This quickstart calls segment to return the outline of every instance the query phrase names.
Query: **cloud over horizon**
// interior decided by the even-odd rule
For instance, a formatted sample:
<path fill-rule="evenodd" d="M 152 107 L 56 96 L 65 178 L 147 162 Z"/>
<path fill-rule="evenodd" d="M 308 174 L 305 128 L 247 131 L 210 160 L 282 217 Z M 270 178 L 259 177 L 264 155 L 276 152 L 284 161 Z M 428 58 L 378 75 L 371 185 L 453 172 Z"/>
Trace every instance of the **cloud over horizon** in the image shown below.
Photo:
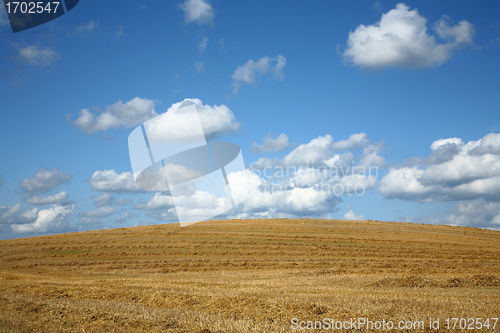
<path fill-rule="evenodd" d="M 423 202 L 454 201 L 484 198 L 494 201 L 500 201 L 500 133 L 489 133 L 479 140 L 463 143 L 461 139 L 455 138 L 437 140 L 430 145 L 433 152 L 425 161 L 433 162 L 422 167 L 412 166 L 404 166 L 391 168 L 388 174 L 382 178 L 380 192 L 387 198 L 392 199 L 396 198 L 406 200 Z"/>

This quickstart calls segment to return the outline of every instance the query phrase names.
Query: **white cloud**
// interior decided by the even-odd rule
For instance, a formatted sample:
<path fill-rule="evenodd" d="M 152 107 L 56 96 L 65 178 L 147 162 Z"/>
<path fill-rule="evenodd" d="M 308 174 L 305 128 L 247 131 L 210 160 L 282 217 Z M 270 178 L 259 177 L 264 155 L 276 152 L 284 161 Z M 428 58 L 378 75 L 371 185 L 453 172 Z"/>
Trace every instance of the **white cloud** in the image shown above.
<path fill-rule="evenodd" d="M 65 226 L 67 222 L 67 216 L 75 214 L 75 204 L 65 206 L 55 205 L 48 209 L 43 210 L 39 210 L 37 219 L 33 223 L 21 224 L 12 224 L 11 227 L 12 231 L 18 233 L 42 233 L 52 231 L 57 231 L 62 230 Z"/>
<path fill-rule="evenodd" d="M 500 134 L 496 133 L 492 133 L 485 135 L 480 141 L 479 145 L 471 150 L 471 154 L 478 155 L 482 155 L 491 154 L 500 155 Z"/>
<path fill-rule="evenodd" d="M 139 217 L 139 215 L 138 214 L 125 212 L 124 214 L 120 216 L 115 218 L 114 222 L 117 223 L 122 224 L 124 223 L 130 219 L 134 217 Z"/>
<path fill-rule="evenodd" d="M 137 186 L 133 174 L 130 172 L 122 172 L 121 174 L 117 174 L 112 168 L 111 170 L 98 171 L 94 172 L 91 179 L 87 180 L 90 184 L 92 190 L 96 191 L 109 192 L 116 192 L 131 193 L 144 192 L 145 190 Z"/>
<path fill-rule="evenodd" d="M 242 66 L 238 66 L 238 67 L 232 76 L 233 80 L 234 93 L 237 93 L 243 83 L 252 84 L 258 84 L 258 77 L 261 77 L 267 74 L 273 74 L 275 80 L 276 79 L 282 80 L 285 78 L 284 71 L 284 67 L 286 64 L 285 56 L 279 55 L 276 58 L 270 58 L 265 56 L 256 62 L 250 60 Z"/>
<path fill-rule="evenodd" d="M 176 197 L 175 211 L 185 219 L 192 220 L 190 221 L 202 220 L 206 218 L 206 216 L 217 216 L 231 209 L 231 203 L 228 197 L 222 198 L 217 198 L 214 194 L 203 191 L 197 191 L 193 194 L 188 196 L 182 196 Z"/>
<path fill-rule="evenodd" d="M 123 27 L 120 25 L 118 25 L 118 29 L 115 35 L 115 38 L 118 38 L 123 36 L 124 34 Z"/>
<path fill-rule="evenodd" d="M 427 33 L 426 19 L 420 15 L 416 9 L 411 10 L 404 3 L 398 3 L 395 8 L 384 14 L 379 22 L 373 25 L 359 25 L 354 32 L 349 33 L 348 45 L 344 53 L 344 59 L 362 68 L 372 68 L 377 69 L 385 67 L 421 68 L 439 66 L 448 60 L 459 46 L 472 43 L 474 32 L 472 25 L 466 21 L 460 21 L 457 25 L 451 26 L 447 17 L 443 17 L 435 26 L 436 33 L 441 39 L 446 39 L 447 43 L 436 43 L 436 37 Z"/>
<path fill-rule="evenodd" d="M 451 214 L 447 216 L 440 222 L 457 226 L 465 226 L 485 228 L 492 228 L 500 230 L 500 202 L 489 202 L 481 198 L 475 200 L 461 201 L 451 210 Z"/>
<path fill-rule="evenodd" d="M 18 52 L 17 58 L 21 61 L 36 67 L 41 66 L 49 66 L 56 60 L 60 58 L 59 54 L 55 51 L 49 47 L 45 48 L 39 45 L 32 45 L 22 44 L 17 46 Z"/>
<path fill-rule="evenodd" d="M 200 42 L 198 46 L 200 52 L 203 52 L 205 49 L 208 43 L 209 39 L 208 37 L 204 37 Z"/>
<path fill-rule="evenodd" d="M 205 63 L 206 62 L 201 61 L 197 61 L 194 65 L 194 67 L 197 73 L 204 73 L 205 71 L 204 67 Z"/>
<path fill-rule="evenodd" d="M 77 35 L 91 33 L 99 26 L 99 23 L 94 21 L 90 21 L 88 24 L 78 25 L 80 26 L 75 26 L 75 29 L 73 35 Z"/>
<path fill-rule="evenodd" d="M 439 148 L 446 145 L 451 144 L 458 146 L 463 146 L 463 141 L 459 138 L 453 137 L 455 138 L 440 139 L 433 142 L 430 147 L 431 147 L 432 150 L 435 151 Z"/>
<path fill-rule="evenodd" d="M 362 215 L 356 215 L 353 211 L 351 207 L 352 206 L 347 206 L 348 210 L 348 212 L 344 214 L 344 219 L 347 220 L 365 220 L 364 216 Z"/>
<path fill-rule="evenodd" d="M 36 205 L 57 204 L 61 202 L 62 200 L 66 200 L 68 197 L 66 191 L 63 191 L 57 194 L 44 197 L 37 195 L 25 198 L 25 201 L 27 204 Z"/>
<path fill-rule="evenodd" d="M 80 218 L 81 217 L 98 218 L 103 217 L 107 217 L 118 212 L 115 207 L 105 206 L 91 211 L 83 211 L 79 213 Z"/>
<path fill-rule="evenodd" d="M 290 176 L 291 180 L 291 184 L 295 187 L 303 188 L 307 188 L 320 183 L 328 181 L 328 173 L 326 169 L 320 169 L 304 167 L 301 167 Z"/>
<path fill-rule="evenodd" d="M 250 169 L 256 171 L 260 174 L 264 171 L 265 177 L 275 177 L 274 173 L 281 174 L 299 171 L 304 167 L 309 167 L 328 171 L 330 180 L 334 176 L 344 177 L 348 174 L 363 174 L 370 175 L 374 172 L 378 178 L 378 167 L 385 167 L 385 159 L 380 155 L 386 144 L 382 141 L 378 143 L 370 143 L 365 133 L 351 135 L 349 139 L 335 142 L 330 135 L 320 136 L 312 140 L 308 143 L 299 145 L 281 160 L 277 159 L 262 158 L 250 165 Z M 360 147 L 365 147 L 362 154 L 354 156 L 351 151 L 341 154 L 333 154 L 335 150 L 342 150 L 351 149 L 356 152 Z M 253 148 L 257 145 L 254 143 Z"/>
<path fill-rule="evenodd" d="M 286 165 L 310 165 L 321 164 L 328 159 L 331 152 L 331 147 L 333 143 L 333 139 L 329 134 L 324 136 L 319 136 L 318 138 L 311 140 L 311 142 L 306 144 L 302 144 L 296 148 L 294 150 L 284 157 L 283 162 Z"/>
<path fill-rule="evenodd" d="M 41 167 L 33 178 L 28 178 L 21 180 L 20 185 L 21 189 L 29 192 L 33 192 L 37 191 L 42 192 L 47 192 L 60 185 L 69 183 L 73 175 L 68 175 L 61 171 L 56 168 L 49 170 L 42 168 Z"/>
<path fill-rule="evenodd" d="M 360 160 L 360 165 L 367 167 L 371 165 L 381 167 L 387 164 L 385 160 L 380 154 L 386 146 L 383 140 L 379 143 L 373 143 L 369 145 L 364 150 Z"/>
<path fill-rule="evenodd" d="M 325 165 L 326 165 L 331 168 L 337 168 L 346 169 L 352 166 L 353 165 L 354 155 L 350 152 L 346 152 L 348 153 L 340 154 L 336 154 L 331 158 L 325 161 Z"/>
<path fill-rule="evenodd" d="M 318 191 L 312 187 L 308 188 L 278 187 L 266 187 L 266 181 L 250 170 L 246 170 L 231 174 L 231 192 L 237 193 L 244 188 L 249 187 L 250 192 L 244 201 L 232 210 L 229 198 L 218 198 L 211 194 L 203 191 L 197 191 L 193 196 L 179 197 L 174 210 L 168 207 L 164 210 L 149 210 L 147 215 L 160 220 L 171 221 L 175 219 L 175 211 L 183 215 L 188 215 L 192 220 L 209 215 L 217 216 L 221 218 L 252 218 L 293 217 L 316 216 L 333 212 L 340 199 L 328 191 Z"/>
<path fill-rule="evenodd" d="M 186 0 L 182 5 L 181 3 L 181 8 L 184 12 L 185 19 L 185 23 L 188 24 L 192 22 L 200 24 L 206 24 L 213 25 L 214 11 L 213 7 L 208 1 L 204 0 Z"/>
<path fill-rule="evenodd" d="M 68 119 L 70 123 L 77 127 L 83 132 L 87 134 L 91 134 L 99 131 L 103 131 L 109 128 L 117 128 L 121 126 L 128 128 L 136 126 L 159 115 L 154 110 L 156 105 L 155 101 L 143 98 L 136 97 L 124 104 L 121 100 L 113 104 L 107 106 L 101 113 L 97 115 L 88 109 L 82 109 L 79 114 L 79 117 L 74 121 Z"/>
<path fill-rule="evenodd" d="M 433 154 L 424 160 L 431 163 L 422 168 L 412 167 L 391 168 L 389 172 L 381 181 L 381 193 L 387 198 L 396 198 L 426 202 L 483 199 L 500 201 L 500 134 L 491 133 L 476 141 L 471 141 L 465 144 L 459 138 L 442 139 L 435 141 L 431 146 Z"/>
<path fill-rule="evenodd" d="M 146 210 L 150 210 L 164 208 L 170 208 L 174 207 L 174 205 L 173 200 L 171 196 L 163 195 L 161 193 L 157 193 L 146 203 L 138 204 L 133 208 L 137 209 Z"/>
<path fill-rule="evenodd" d="M 257 162 L 253 162 L 250 166 L 251 169 L 254 170 L 261 170 L 270 169 L 272 168 L 279 163 L 279 162 L 278 158 L 272 159 L 266 157 L 262 157 L 257 160 Z"/>
<path fill-rule="evenodd" d="M 94 204 L 97 207 L 101 207 L 108 206 L 114 202 L 116 198 L 112 195 L 109 193 L 103 192 L 105 193 L 101 193 L 101 195 L 92 197 Z"/>
<path fill-rule="evenodd" d="M 279 152 L 287 149 L 290 147 L 290 143 L 286 134 L 282 133 L 275 140 L 268 134 L 263 140 L 263 145 L 258 145 L 257 143 L 253 142 L 251 149 L 258 152 L 273 152 L 271 151 Z"/>
<path fill-rule="evenodd" d="M 20 215 L 20 220 L 26 222 L 30 222 L 35 221 L 38 217 L 38 215 L 39 209 L 35 207 L 31 209 L 26 211 Z"/>
<path fill-rule="evenodd" d="M 149 140 L 156 138 L 161 141 L 165 139 L 164 135 L 172 135 L 171 131 L 165 131 L 166 128 L 170 129 L 172 122 L 176 124 L 175 130 L 179 132 L 178 137 L 182 137 L 182 133 L 189 132 L 190 124 L 176 111 L 181 108 L 188 105 L 195 104 L 201 124 L 207 139 L 212 139 L 223 133 L 234 132 L 238 130 L 241 124 L 235 121 L 235 117 L 232 111 L 225 105 L 215 106 L 204 105 L 201 100 L 194 98 L 186 98 L 181 102 L 175 103 L 164 113 L 159 116 L 154 109 L 156 104 L 154 100 L 142 99 L 137 97 L 124 104 L 121 100 L 109 106 L 97 116 L 88 109 L 84 109 L 79 113 L 79 117 L 76 121 L 69 120 L 72 124 L 76 126 L 85 133 L 89 134 L 105 130 L 110 127 L 117 128 L 121 126 L 129 128 L 140 124 L 153 118 L 157 117 L 148 128 Z"/>
<path fill-rule="evenodd" d="M 194 104 L 196 108 L 206 139 L 208 140 L 216 138 L 223 133 L 234 132 L 238 130 L 241 124 L 235 121 L 235 117 L 232 111 L 225 105 L 215 106 L 204 105 L 201 100 L 188 98 L 181 102 L 173 104 L 170 108 L 152 123 L 148 125 L 148 138 L 152 141 L 164 142 L 172 137 L 179 138 L 185 136 L 185 133 L 190 133 L 192 126 L 183 115 L 177 110 L 188 105 Z M 173 129 L 172 124 L 176 124 Z"/>
<path fill-rule="evenodd" d="M 26 223 L 30 223 L 36 220 L 38 216 L 39 209 L 35 207 L 31 209 L 25 210 L 24 213 L 21 209 L 21 204 L 19 203 L 12 206 L 4 206 L 0 207 L 0 224 L 7 224 L 18 223 L 22 224 Z"/>
<path fill-rule="evenodd" d="M 329 134 L 312 140 L 307 144 L 300 145 L 281 160 L 277 159 L 262 158 L 251 165 L 249 169 L 227 176 L 236 178 L 231 181 L 231 191 L 236 194 L 244 189 L 243 182 L 249 189 L 249 194 L 241 204 L 225 213 L 232 206 L 227 198 L 218 198 L 208 193 L 199 190 L 192 196 L 180 197 L 173 210 L 172 198 L 158 194 L 148 202 L 138 205 L 134 208 L 148 210 L 146 214 L 156 219 L 171 221 L 175 219 L 175 212 L 190 215 L 194 220 L 199 216 L 220 214 L 220 218 L 277 217 L 325 216 L 334 212 L 342 195 L 362 195 L 367 190 L 376 188 L 379 184 L 376 176 L 369 173 L 364 166 L 376 162 L 380 162 L 378 153 L 383 149 L 383 143 L 370 144 L 365 135 L 355 135 L 337 145 L 338 149 L 366 147 L 362 154 L 356 157 L 349 151 L 343 154 L 336 154 L 332 157 L 334 151 L 332 147 L 334 142 Z M 356 158 L 366 164 L 353 164 Z M 248 180 L 238 182 L 239 178 Z"/>
<path fill-rule="evenodd" d="M 331 149 L 334 150 L 353 150 L 366 147 L 366 146 L 369 142 L 365 133 L 357 133 L 350 135 L 348 140 L 343 140 L 336 142 L 335 142 L 331 145 Z"/>
<path fill-rule="evenodd" d="M 310 216 L 323 214 L 333 212 L 340 199 L 329 191 L 319 191 L 312 187 L 307 188 L 303 188 L 288 186 L 270 186 L 267 182 L 252 171 L 247 170 L 245 175 L 247 182 L 249 193 L 239 209 L 238 213 L 242 218 L 247 217 L 257 217 L 302 216 Z"/>
<path fill-rule="evenodd" d="M 21 205 L 22 204 L 18 203 L 13 206 L 1 206 L 0 209 L 0 223 L 11 223 L 13 222 L 15 217 L 16 217 L 20 214 L 21 210 Z"/>

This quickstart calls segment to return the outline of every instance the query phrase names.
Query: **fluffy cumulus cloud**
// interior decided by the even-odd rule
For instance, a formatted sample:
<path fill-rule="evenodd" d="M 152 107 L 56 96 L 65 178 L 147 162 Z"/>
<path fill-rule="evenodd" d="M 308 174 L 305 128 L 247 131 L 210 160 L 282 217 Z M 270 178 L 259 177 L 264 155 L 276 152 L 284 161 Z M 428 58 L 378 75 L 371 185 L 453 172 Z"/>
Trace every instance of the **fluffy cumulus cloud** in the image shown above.
<path fill-rule="evenodd" d="M 263 140 L 263 145 L 259 145 L 254 142 L 251 148 L 251 150 L 264 153 L 265 152 L 271 152 L 273 151 L 278 152 L 286 150 L 290 147 L 290 143 L 287 135 L 283 133 L 274 139 L 268 134 Z"/>
<path fill-rule="evenodd" d="M 211 4 L 206 0 L 187 0 L 181 4 L 181 9 L 184 11 L 185 21 L 186 24 L 192 23 L 213 25 L 214 10 Z"/>
<path fill-rule="evenodd" d="M 312 140 L 309 143 L 300 145 L 287 155 L 284 157 L 283 161 L 285 165 L 314 165 L 321 164 L 328 159 L 331 153 L 331 148 L 334 141 L 331 135 L 324 135 Z"/>
<path fill-rule="evenodd" d="M 167 111 L 157 118 L 147 126 L 148 137 L 151 142 L 157 141 L 162 142 L 166 141 L 171 138 L 182 138 L 187 133 L 191 133 L 193 128 L 190 117 L 186 117 L 183 113 L 177 112 L 179 109 L 189 105 L 195 105 L 204 134 L 207 140 L 214 139 L 224 133 L 235 132 L 240 128 L 241 124 L 235 120 L 234 114 L 227 106 L 223 105 L 217 106 L 204 105 L 201 100 L 194 98 L 187 98 L 181 102 L 173 104 Z"/>
<path fill-rule="evenodd" d="M 54 195 L 50 195 L 45 197 L 37 195 L 35 195 L 25 198 L 25 202 L 28 204 L 34 205 L 38 205 L 57 204 L 64 200 L 68 199 L 68 193 L 67 195 L 66 191 L 63 191 L 59 193 Z"/>
<path fill-rule="evenodd" d="M 133 207 L 136 209 L 143 210 L 150 210 L 164 208 L 170 208 L 174 207 L 174 205 L 172 197 L 167 195 L 163 195 L 160 193 L 156 193 L 148 202 L 139 204 Z"/>
<path fill-rule="evenodd" d="M 47 192 L 51 190 L 60 185 L 69 183 L 73 175 L 66 174 L 56 168 L 54 168 L 51 170 L 40 168 L 36 174 L 34 178 L 28 178 L 21 180 L 20 184 L 20 188 L 28 192 Z"/>
<path fill-rule="evenodd" d="M 268 181 L 249 169 L 227 175 L 231 180 L 231 190 L 233 194 L 238 196 L 241 191 L 248 189 L 249 193 L 244 201 L 233 209 L 228 197 L 217 197 L 210 193 L 203 191 L 196 191 L 192 196 L 179 196 L 176 200 L 175 210 L 172 205 L 171 197 L 156 196 L 146 204 L 142 204 L 139 208 L 148 209 L 146 215 L 159 220 L 170 221 L 176 221 L 176 212 L 191 220 L 202 219 L 207 216 L 218 216 L 218 218 L 262 218 L 285 217 L 323 216 L 334 211 L 340 198 L 330 191 L 323 191 L 319 188 L 309 187 L 302 188 L 276 183 L 272 186 Z"/>
<path fill-rule="evenodd" d="M 319 136 L 308 143 L 299 145 L 282 159 L 260 158 L 257 162 L 250 164 L 250 169 L 267 178 L 283 178 L 283 175 L 294 175 L 295 184 L 299 186 L 307 179 L 308 186 L 312 186 L 317 182 L 327 182 L 330 186 L 349 180 L 349 184 L 354 182 L 359 183 L 361 178 L 368 188 L 377 187 L 378 167 L 385 167 L 385 160 L 380 154 L 385 147 L 384 142 L 372 143 L 367 138 L 365 133 L 351 135 L 349 139 L 335 142 L 331 135 Z M 343 150 L 352 149 L 343 153 L 335 153 L 339 150 Z M 362 153 L 355 153 L 364 146 Z"/>
<path fill-rule="evenodd" d="M 418 14 L 417 8 L 412 10 L 405 4 L 399 3 L 395 8 L 384 14 L 379 22 L 373 25 L 361 25 L 349 33 L 347 47 L 343 55 L 345 60 L 359 67 L 375 69 L 386 67 L 421 68 L 439 66 L 448 60 L 459 46 L 473 43 L 474 29 L 470 23 L 464 20 L 454 25 L 450 24 L 449 18 L 445 16 L 434 25 L 435 32 L 442 42 L 436 41 L 436 35 L 432 35 L 427 32 L 426 19 Z"/>
<path fill-rule="evenodd" d="M 21 209 L 21 205 L 22 204 L 18 203 L 12 206 L 4 206 L 0 207 L 0 224 L 11 224 L 16 223 L 21 224 L 34 222 L 38 216 L 39 209 L 35 207 L 31 209 L 23 210 Z"/>
<path fill-rule="evenodd" d="M 10 226 L 13 232 L 18 233 L 40 233 L 60 231 L 67 227 L 67 217 L 75 214 L 75 207 L 74 203 L 69 205 L 53 205 L 51 208 L 38 211 L 37 216 L 35 221 L 31 223 L 27 223 L 23 224 L 15 223 Z M 33 211 L 27 211 L 33 214 Z"/>
<path fill-rule="evenodd" d="M 26 223 L 30 223 L 35 221 L 38 217 L 38 215 L 39 209 L 35 207 L 34 208 L 24 211 L 19 217 L 18 222 Z"/>
<path fill-rule="evenodd" d="M 145 190 L 137 186 L 133 174 L 130 172 L 123 172 L 118 175 L 112 168 L 111 170 L 98 171 L 94 172 L 91 179 L 87 180 L 90 185 L 92 190 L 96 191 L 109 192 L 114 192 L 133 193 L 144 192 Z M 103 201 L 102 199 L 97 199 L 98 203 Z M 110 199 L 109 198 L 104 200 L 105 201 Z"/>
<path fill-rule="evenodd" d="M 20 214 L 21 210 L 21 205 L 22 204 L 18 203 L 12 206 L 1 206 L 0 209 L 0 223 L 10 223 L 14 222 L 18 215 Z"/>
<path fill-rule="evenodd" d="M 283 159 L 284 165 L 326 165 L 331 167 L 335 166 L 346 165 L 344 161 L 352 162 L 353 155 L 350 153 L 341 155 L 337 154 L 332 156 L 332 151 L 341 151 L 345 150 L 356 151 L 364 147 L 364 152 L 361 158 L 362 164 L 366 166 L 371 165 L 383 165 L 386 161 L 378 154 L 383 150 L 384 146 L 383 142 L 370 144 L 370 141 L 365 133 L 356 133 L 349 136 L 348 140 L 334 141 L 331 135 L 320 136 L 306 144 L 301 144 Z"/>
<path fill-rule="evenodd" d="M 164 113 L 160 115 L 155 112 L 156 101 L 137 97 L 125 103 L 121 101 L 108 106 L 99 114 L 94 113 L 87 109 L 81 110 L 77 119 L 73 121 L 68 118 L 70 122 L 85 133 L 90 134 L 110 128 L 119 128 L 120 126 L 128 128 L 136 126 L 149 120 L 155 118 L 153 121 L 148 123 L 148 135 L 150 140 L 156 138 L 160 140 L 166 135 L 171 135 L 172 124 L 176 124 L 174 128 L 177 132 L 182 133 L 188 132 L 191 127 L 190 118 L 184 117 L 182 113 L 176 111 L 183 107 L 194 104 L 196 108 L 204 132 L 207 139 L 212 139 L 223 133 L 234 132 L 238 130 L 241 124 L 235 120 L 234 114 L 227 106 L 223 105 L 217 106 L 204 105 L 201 100 L 194 98 L 187 98 L 180 102 L 174 104 Z"/>
<path fill-rule="evenodd" d="M 343 150 L 354 150 L 366 147 L 368 145 L 369 141 L 367 137 L 367 134 L 363 133 L 356 133 L 351 135 L 350 135 L 348 139 L 332 143 L 331 148 L 331 149 L 340 151 Z"/>
<path fill-rule="evenodd" d="M 285 56 L 279 55 L 274 58 L 270 58 L 265 56 L 257 61 L 250 60 L 243 65 L 238 67 L 232 76 L 233 80 L 233 92 L 236 94 L 243 83 L 256 85 L 259 81 L 258 78 L 269 74 L 273 75 L 274 79 L 282 80 L 285 78 L 284 69 L 286 62 Z"/>
<path fill-rule="evenodd" d="M 321 136 L 297 147 L 282 159 L 261 158 L 247 169 L 246 179 L 250 192 L 244 202 L 229 214 L 229 217 L 280 217 L 326 216 L 334 212 L 343 195 L 362 195 L 368 190 L 377 188 L 379 184 L 377 179 L 378 173 L 378 166 L 385 163 L 378 154 L 383 150 L 383 143 L 370 143 L 365 133 L 351 135 L 347 140 L 335 142 L 330 135 Z M 355 155 L 350 151 L 337 155 L 335 151 L 351 149 L 354 153 L 364 147 L 363 151 Z M 358 218 L 362 217 L 352 214 Z"/>
<path fill-rule="evenodd" d="M 333 212 L 340 199 L 330 191 L 324 191 L 319 188 L 309 187 L 300 188 L 292 186 L 288 181 L 272 184 L 255 173 L 247 170 L 245 176 L 247 180 L 247 185 L 250 192 L 237 212 L 240 217 L 292 217 L 312 216 L 325 214 Z"/>
<path fill-rule="evenodd" d="M 351 206 L 347 206 L 348 210 L 348 212 L 344 214 L 344 219 L 347 220 L 365 220 L 364 216 L 360 214 L 361 215 L 356 215 L 352 209 Z"/>
<path fill-rule="evenodd" d="M 60 58 L 59 54 L 56 51 L 49 47 L 45 47 L 38 45 L 32 45 L 22 44 L 17 46 L 17 52 L 18 50 L 17 59 L 20 61 L 29 65 L 37 67 L 42 66 L 50 66 L 56 60 Z"/>
<path fill-rule="evenodd" d="M 156 102 L 145 98 L 136 97 L 125 103 L 120 100 L 113 104 L 106 106 L 106 108 L 98 113 L 93 112 L 88 109 L 83 109 L 81 110 L 77 119 L 73 121 L 68 117 L 69 122 L 73 125 L 77 127 L 83 132 L 87 134 L 91 134 L 99 131 L 103 131 L 109 128 L 118 128 L 121 126 L 128 128 L 136 126 L 159 115 L 155 111 Z"/>
<path fill-rule="evenodd" d="M 364 149 L 360 159 L 360 165 L 367 167 L 374 165 L 375 166 L 381 167 L 385 166 L 386 162 L 384 158 L 380 154 L 385 148 L 385 143 L 382 139 L 382 141 L 378 143 L 371 143 Z"/>
<path fill-rule="evenodd" d="M 196 190 L 190 195 L 176 197 L 175 207 L 171 196 L 158 192 L 149 201 L 135 205 L 135 209 L 145 210 L 148 217 L 165 221 L 175 221 L 178 214 L 193 220 L 207 216 L 217 216 L 221 218 L 246 218 L 297 217 L 310 216 L 327 217 L 336 210 L 343 195 L 362 195 L 367 190 L 376 188 L 378 184 L 376 175 L 370 174 L 363 164 L 373 166 L 372 162 L 381 162 L 374 158 L 382 149 L 383 143 L 371 143 L 364 133 L 351 135 L 347 140 L 335 142 L 330 135 L 321 136 L 296 148 L 282 159 L 261 158 L 244 171 L 230 173 L 231 192 L 238 197 L 248 189 L 248 195 L 243 202 L 232 210 L 230 199 L 223 197 L 217 197 L 207 192 Z M 268 150 L 277 150 L 276 145 L 282 140 L 272 139 L 272 143 L 262 145 Z M 354 154 L 350 151 L 339 154 L 334 153 L 349 149 L 359 153 Z"/>
<path fill-rule="evenodd" d="M 275 166 L 277 166 L 280 161 L 278 158 L 273 159 L 265 157 L 263 157 L 259 159 L 251 164 L 251 168 L 254 170 L 262 170 L 271 169 Z"/>
<path fill-rule="evenodd" d="M 500 230 L 500 202 L 490 202 L 481 198 L 476 200 L 461 201 L 451 210 L 451 214 L 445 217 L 442 222 L 450 225 L 489 228 Z"/>
<path fill-rule="evenodd" d="M 500 201 L 500 133 L 490 133 L 479 140 L 463 143 L 460 138 L 441 139 L 434 142 L 431 146 L 433 153 L 425 160 L 430 163 L 419 168 L 418 166 L 391 168 L 388 174 L 382 178 L 380 190 L 385 198 L 395 198 L 425 202 L 485 199 L 491 201 Z"/>

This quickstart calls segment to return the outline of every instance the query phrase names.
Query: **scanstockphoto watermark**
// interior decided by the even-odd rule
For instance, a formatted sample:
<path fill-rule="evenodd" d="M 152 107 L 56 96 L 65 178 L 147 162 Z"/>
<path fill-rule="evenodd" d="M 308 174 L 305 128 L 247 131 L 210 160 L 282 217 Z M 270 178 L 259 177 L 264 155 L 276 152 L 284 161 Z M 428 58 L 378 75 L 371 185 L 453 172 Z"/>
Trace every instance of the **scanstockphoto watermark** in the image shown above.
<path fill-rule="evenodd" d="M 326 192 L 338 196 L 345 194 L 349 196 L 355 195 L 362 196 L 366 191 L 366 180 L 378 178 L 379 171 L 377 166 L 334 166 L 330 167 L 326 166 L 316 166 L 308 162 L 305 166 L 281 166 L 281 165 L 261 167 L 256 161 L 250 165 L 249 169 L 269 181 L 258 188 L 263 192 L 272 192 L 290 191 L 296 188 L 312 188 L 318 192 Z"/>
<path fill-rule="evenodd" d="M 465 330 L 495 330 L 498 322 L 498 318 L 461 318 L 455 317 L 453 318 L 429 318 L 425 320 L 373 320 L 369 318 L 350 318 L 347 320 L 336 320 L 332 318 L 325 318 L 322 320 L 302 320 L 295 318 L 291 318 L 291 330 L 354 330 L 358 331 L 371 330 L 391 330 L 395 329 L 400 330 L 425 330 L 429 331 L 452 330 L 458 329 Z"/>

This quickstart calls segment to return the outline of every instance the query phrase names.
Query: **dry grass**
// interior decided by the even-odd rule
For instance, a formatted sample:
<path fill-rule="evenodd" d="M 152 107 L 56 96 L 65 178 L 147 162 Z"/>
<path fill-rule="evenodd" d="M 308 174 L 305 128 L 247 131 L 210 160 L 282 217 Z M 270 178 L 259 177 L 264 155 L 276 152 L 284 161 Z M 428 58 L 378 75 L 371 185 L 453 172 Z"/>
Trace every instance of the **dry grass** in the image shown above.
<path fill-rule="evenodd" d="M 291 332 L 291 318 L 307 320 L 365 318 L 398 322 L 402 320 L 424 320 L 427 326 L 429 318 L 477 318 L 500 317 L 500 232 L 470 228 L 382 222 L 377 221 L 278 220 L 242 220 L 201 222 L 181 229 L 178 225 L 163 225 L 65 234 L 16 240 L 0 241 L 0 332 Z"/>

